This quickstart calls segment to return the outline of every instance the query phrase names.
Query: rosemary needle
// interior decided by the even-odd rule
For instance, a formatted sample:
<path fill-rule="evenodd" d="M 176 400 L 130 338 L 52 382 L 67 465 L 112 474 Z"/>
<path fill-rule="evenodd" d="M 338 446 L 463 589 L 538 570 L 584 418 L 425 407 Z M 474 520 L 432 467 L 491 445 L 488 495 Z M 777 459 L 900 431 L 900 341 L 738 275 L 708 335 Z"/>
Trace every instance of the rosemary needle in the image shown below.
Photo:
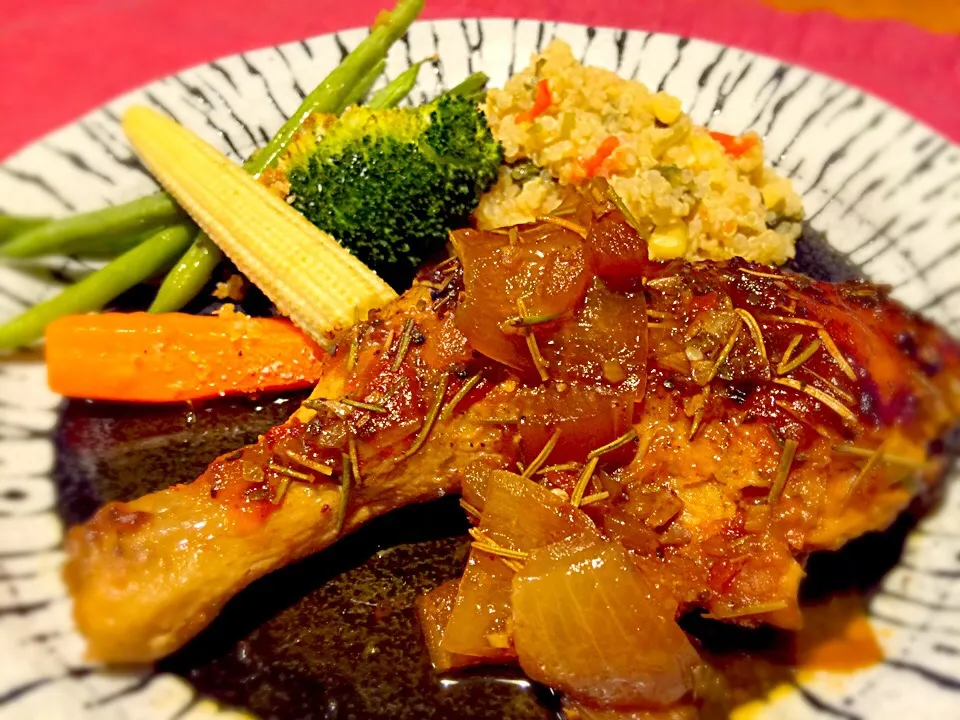
<path fill-rule="evenodd" d="M 305 482 L 312 482 L 313 478 L 309 474 L 297 471 L 280 465 L 270 464 L 269 469 L 277 473 L 293 479 Z"/>
<path fill-rule="evenodd" d="M 461 498 L 459 501 L 460 506 L 470 515 L 478 519 L 482 517 L 481 511 L 473 505 L 467 501 Z"/>
<path fill-rule="evenodd" d="M 608 443 L 591 451 L 588 455 L 588 459 L 592 459 L 613 451 L 627 444 L 638 436 L 636 429 L 632 426 L 629 430 L 619 437 Z"/>
<path fill-rule="evenodd" d="M 575 507 L 579 507 L 595 470 L 599 460 L 598 456 L 589 459 L 578 478 L 571 497 L 571 503 Z"/>
<path fill-rule="evenodd" d="M 442 421 L 448 420 L 452 415 L 459 403 L 463 401 L 470 392 L 482 379 L 482 375 L 477 373 L 466 380 L 464 384 L 442 411 L 439 419 Z"/>
<path fill-rule="evenodd" d="M 271 499 L 271 502 L 276 505 L 280 504 L 285 496 L 289 488 L 291 480 L 287 477 L 281 478 L 274 495 Z"/>
<path fill-rule="evenodd" d="M 341 461 L 342 465 L 340 496 L 340 501 L 337 513 L 335 529 L 335 536 L 339 536 L 343 529 L 345 522 L 349 500 L 349 496 L 351 488 L 351 470 L 350 459 L 346 453 L 342 453 Z"/>
<path fill-rule="evenodd" d="M 409 348 L 411 342 L 414 323 L 412 318 L 407 318 L 404 324 L 402 333 L 400 338 L 396 356 L 392 364 L 391 369 L 395 372 L 399 370 L 404 360 Z"/>
<path fill-rule="evenodd" d="M 405 460 L 414 455 L 423 446 L 430 434 L 440 413 L 441 406 L 445 395 L 449 379 L 449 375 L 444 373 L 439 384 L 433 401 L 424 420 L 424 423 L 413 444 L 401 457 L 400 460 Z"/>
<path fill-rule="evenodd" d="M 290 459 L 307 468 L 328 476 L 332 475 L 333 470 L 330 466 L 322 464 L 292 450 L 285 453 Z"/>
<path fill-rule="evenodd" d="M 357 486 L 360 486 L 362 481 L 360 471 L 356 437 L 354 433 L 350 432 L 348 439 L 348 450 L 352 471 L 352 475 L 354 482 Z"/>
<path fill-rule="evenodd" d="M 538 454 L 522 472 L 522 477 L 529 478 L 544 464 L 551 454 L 559 441 L 561 435 L 561 431 L 558 427 Z"/>
<path fill-rule="evenodd" d="M 786 484 L 794 459 L 799 444 L 796 440 L 791 438 L 785 441 L 780 460 L 778 465 L 777 474 L 769 492 L 767 502 L 770 504 L 776 503 L 782 494 Z"/>
<path fill-rule="evenodd" d="M 340 401 L 345 405 L 347 405 L 359 409 L 361 409 L 376 413 L 384 414 L 388 412 L 387 408 L 380 405 L 349 399 L 351 398 L 344 398 Z"/>

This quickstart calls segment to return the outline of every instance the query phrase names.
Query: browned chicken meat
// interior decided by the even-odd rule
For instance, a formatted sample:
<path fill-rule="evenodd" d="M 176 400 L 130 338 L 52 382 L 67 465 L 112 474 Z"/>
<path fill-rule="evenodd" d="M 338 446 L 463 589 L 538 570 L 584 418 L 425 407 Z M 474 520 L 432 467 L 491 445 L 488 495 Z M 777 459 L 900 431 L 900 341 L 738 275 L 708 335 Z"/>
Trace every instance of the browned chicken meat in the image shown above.
<path fill-rule="evenodd" d="M 545 222 L 492 232 L 462 231 L 453 236 L 457 256 L 427 271 L 399 301 L 342 334 L 314 396 L 292 419 L 249 446 L 217 459 L 199 479 L 128 503 L 110 503 L 68 536 L 65 574 L 91 658 L 109 662 L 150 661 L 178 648 L 211 621 L 229 598 L 258 577 L 320 549 L 377 514 L 464 488 L 464 506 L 476 517 L 475 544 L 464 579 L 426 599 L 423 610 L 427 639 L 438 667 L 517 659 L 530 676 L 559 687 L 594 708 L 666 707 L 691 695 L 698 655 L 674 619 L 694 607 L 732 623 L 798 626 L 797 595 L 805 556 L 889 525 L 912 498 L 935 481 L 943 465 L 937 440 L 960 416 L 960 347 L 942 331 L 888 299 L 884 289 L 865 283 L 830 284 L 748 263 L 650 262 L 643 237 L 602 181 L 588 185 Z M 608 621 L 587 627 L 582 617 L 600 614 Z"/>

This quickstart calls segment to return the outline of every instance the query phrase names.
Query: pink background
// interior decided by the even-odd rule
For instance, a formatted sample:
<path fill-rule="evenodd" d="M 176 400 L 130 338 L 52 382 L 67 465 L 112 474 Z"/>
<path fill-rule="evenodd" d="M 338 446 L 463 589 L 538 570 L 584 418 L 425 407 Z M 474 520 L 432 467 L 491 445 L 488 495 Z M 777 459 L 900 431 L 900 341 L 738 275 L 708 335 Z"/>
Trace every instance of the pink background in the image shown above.
<path fill-rule="evenodd" d="M 389 0 L 86 0 L 0 0 L 0 158 L 120 93 L 152 79 L 227 54 L 368 23 Z M 826 13 L 787 14 L 762 6 L 758 0 L 599 0 L 429 0 L 423 17 L 492 16 L 537 18 L 670 32 L 713 40 L 765 53 L 833 75 L 887 99 L 955 140 L 960 142 L 960 36 L 932 34 L 904 24 L 887 21 L 848 21 Z"/>

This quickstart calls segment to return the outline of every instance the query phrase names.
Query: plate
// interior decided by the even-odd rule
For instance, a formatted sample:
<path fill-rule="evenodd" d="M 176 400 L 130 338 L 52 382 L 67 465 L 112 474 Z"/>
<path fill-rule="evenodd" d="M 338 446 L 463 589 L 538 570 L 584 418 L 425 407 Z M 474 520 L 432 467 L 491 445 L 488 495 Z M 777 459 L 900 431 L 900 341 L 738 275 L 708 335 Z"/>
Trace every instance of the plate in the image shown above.
<path fill-rule="evenodd" d="M 238 705 L 275 718 L 556 718 L 556 698 L 509 672 L 434 678 L 419 642 L 409 605 L 418 593 L 455 574 L 463 558 L 462 522 L 448 503 L 398 512 L 332 549 L 257 584 L 239 598 L 207 633 L 156 670 L 100 670 L 85 663 L 59 572 L 63 522 L 85 518 L 103 499 L 135 493 L 138 485 L 191 479 L 223 446 L 241 443 L 288 412 L 289 399 L 246 400 L 193 409 L 127 409 L 84 403 L 63 404 L 47 390 L 37 357 L 26 355 L 0 361 L 0 712 L 2 718 L 190 719 L 243 717 Z M 740 50 L 674 36 L 522 20 L 466 19 L 418 23 L 391 52 L 386 75 L 393 77 L 415 60 L 437 53 L 441 59 L 434 73 L 423 73 L 412 97 L 417 102 L 480 68 L 498 85 L 555 35 L 565 38 L 585 63 L 605 66 L 679 97 L 696 122 L 734 134 L 753 127 L 764 136 L 769 160 L 803 193 L 808 220 L 800 265 L 832 274 L 856 274 L 893 286 L 896 298 L 960 332 L 960 148 L 884 102 L 822 75 Z M 310 88 L 364 37 L 365 30 L 354 30 L 233 56 L 158 81 L 118 99 L 41 140 L 0 164 L 0 211 L 62 214 L 122 202 L 155 189 L 124 140 L 117 121 L 124 108 L 133 103 L 151 104 L 195 130 L 236 160 L 270 137 Z M 960 681 L 960 486 L 948 482 L 938 509 L 819 562 L 812 574 L 843 587 L 867 587 L 869 616 L 886 655 L 884 662 L 851 675 L 810 674 L 773 698 L 757 718 L 956 718 Z M 9 316 L 90 270 L 73 260 L 61 260 L 30 270 L 0 267 L 0 318 Z"/>

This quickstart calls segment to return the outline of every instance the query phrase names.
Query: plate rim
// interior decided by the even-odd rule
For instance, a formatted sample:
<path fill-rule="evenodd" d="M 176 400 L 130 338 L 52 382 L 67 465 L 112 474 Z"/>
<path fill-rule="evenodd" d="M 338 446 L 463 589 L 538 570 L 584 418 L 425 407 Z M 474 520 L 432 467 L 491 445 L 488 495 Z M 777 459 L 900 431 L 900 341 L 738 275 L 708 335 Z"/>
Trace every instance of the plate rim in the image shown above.
<path fill-rule="evenodd" d="M 596 31 L 638 33 L 707 45 L 720 49 L 725 48 L 768 60 L 787 67 L 801 70 L 815 77 L 819 77 L 853 90 L 883 105 L 885 110 L 909 119 L 930 134 L 960 150 L 960 140 L 954 140 L 911 113 L 883 97 L 863 87 L 800 63 L 790 62 L 773 55 L 730 44 L 695 36 L 689 36 L 650 30 L 638 27 L 629 28 L 612 25 L 591 25 L 577 22 L 550 20 L 542 17 L 527 17 L 521 18 L 498 15 L 485 16 L 451 16 L 440 18 L 416 19 L 412 26 L 449 22 L 493 21 L 512 22 L 525 22 L 566 27 L 591 29 Z M 285 42 L 251 47 L 215 57 L 209 60 L 189 65 L 128 88 L 91 107 L 79 115 L 54 127 L 24 144 L 0 159 L 0 166 L 8 164 L 36 145 L 108 106 L 170 78 L 242 55 L 321 39 L 344 33 L 353 33 L 368 30 L 368 26 L 351 26 Z"/>

